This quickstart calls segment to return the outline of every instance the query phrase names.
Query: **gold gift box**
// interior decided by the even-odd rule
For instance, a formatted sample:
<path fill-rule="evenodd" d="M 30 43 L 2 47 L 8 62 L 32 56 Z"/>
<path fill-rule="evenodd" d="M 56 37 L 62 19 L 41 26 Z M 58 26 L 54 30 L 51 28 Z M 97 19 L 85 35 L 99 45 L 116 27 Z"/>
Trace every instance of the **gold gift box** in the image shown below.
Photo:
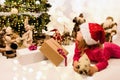
<path fill-rule="evenodd" d="M 51 62 L 57 66 L 66 58 L 58 52 L 58 49 L 62 49 L 64 53 L 64 55 L 66 55 L 67 57 L 68 52 L 61 46 L 63 45 L 61 45 L 56 41 L 52 38 L 50 39 L 49 39 L 45 41 L 43 41 L 45 42 L 41 45 L 40 50 Z"/>

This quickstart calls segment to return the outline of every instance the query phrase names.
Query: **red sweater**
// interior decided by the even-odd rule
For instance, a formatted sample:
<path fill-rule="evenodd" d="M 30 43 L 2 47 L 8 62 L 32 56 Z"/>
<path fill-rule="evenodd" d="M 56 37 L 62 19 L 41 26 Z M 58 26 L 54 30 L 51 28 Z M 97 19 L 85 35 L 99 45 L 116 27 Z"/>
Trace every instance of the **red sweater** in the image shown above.
<path fill-rule="evenodd" d="M 94 47 L 89 48 L 84 51 L 88 56 L 90 60 L 91 61 L 96 62 L 96 65 L 99 71 L 102 70 L 107 67 L 108 63 L 108 59 L 110 58 L 111 54 L 114 50 L 110 51 L 112 50 L 109 50 L 113 48 L 109 46 L 113 45 L 110 43 L 105 43 L 104 46 L 104 48 L 97 47 L 93 46 Z M 81 56 L 80 57 L 81 52 L 82 51 L 78 49 L 78 45 L 76 42 L 75 47 L 73 61 L 78 61 Z"/>

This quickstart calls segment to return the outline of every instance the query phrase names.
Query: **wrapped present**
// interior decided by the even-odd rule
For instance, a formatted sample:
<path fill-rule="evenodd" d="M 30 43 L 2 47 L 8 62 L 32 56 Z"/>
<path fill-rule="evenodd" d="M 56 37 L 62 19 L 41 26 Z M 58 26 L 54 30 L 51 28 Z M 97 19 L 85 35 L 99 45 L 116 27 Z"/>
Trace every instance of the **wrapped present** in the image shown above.
<path fill-rule="evenodd" d="M 65 60 L 65 66 L 67 66 L 67 56 L 68 52 L 56 41 L 52 38 L 50 39 L 49 39 L 45 41 L 43 41 L 45 42 L 41 45 L 40 50 L 51 62 L 57 66 L 64 60 Z"/>
<path fill-rule="evenodd" d="M 39 47 L 35 50 L 29 50 L 29 48 L 19 49 L 16 51 L 18 57 L 17 58 L 20 64 L 25 65 L 34 63 L 39 62 L 45 59 L 45 56 L 41 53 L 39 49 L 41 47 Z"/>

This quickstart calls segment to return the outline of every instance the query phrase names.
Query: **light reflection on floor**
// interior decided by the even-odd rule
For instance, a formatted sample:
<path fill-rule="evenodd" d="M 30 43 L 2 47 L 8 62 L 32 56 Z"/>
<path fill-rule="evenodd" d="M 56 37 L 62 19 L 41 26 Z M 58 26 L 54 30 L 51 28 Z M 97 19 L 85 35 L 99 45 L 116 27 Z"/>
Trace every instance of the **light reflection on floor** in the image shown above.
<path fill-rule="evenodd" d="M 5 59 L 7 58 L 1 55 L 0 56 L 0 80 L 76 80 L 80 79 L 78 80 L 83 80 L 82 77 L 73 71 L 72 67 L 71 63 L 72 65 L 73 48 L 74 44 L 70 45 L 72 46 L 65 46 L 66 50 L 67 48 L 69 53 L 68 56 L 68 65 L 66 68 L 64 65 L 64 61 L 57 67 L 54 65 L 48 60 L 34 63 L 25 65 L 21 65 L 17 59 L 17 57 L 15 58 L 9 59 Z"/>

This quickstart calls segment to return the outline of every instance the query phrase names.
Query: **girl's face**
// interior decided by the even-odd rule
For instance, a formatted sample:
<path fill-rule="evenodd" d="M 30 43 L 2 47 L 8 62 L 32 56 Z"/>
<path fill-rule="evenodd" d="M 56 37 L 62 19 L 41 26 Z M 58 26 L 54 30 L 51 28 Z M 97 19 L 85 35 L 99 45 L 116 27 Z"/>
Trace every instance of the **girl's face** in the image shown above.
<path fill-rule="evenodd" d="M 76 40 L 78 41 L 78 45 L 79 49 L 82 49 L 86 47 L 86 44 L 80 31 L 76 33 L 78 34 L 77 35 Z"/>

